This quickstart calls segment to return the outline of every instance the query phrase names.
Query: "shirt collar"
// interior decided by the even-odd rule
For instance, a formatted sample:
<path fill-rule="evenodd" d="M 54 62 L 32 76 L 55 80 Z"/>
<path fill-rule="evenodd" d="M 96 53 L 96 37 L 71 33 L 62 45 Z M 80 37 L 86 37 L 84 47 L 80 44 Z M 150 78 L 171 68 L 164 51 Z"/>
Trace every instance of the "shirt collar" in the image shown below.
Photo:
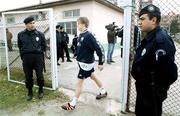
<path fill-rule="evenodd" d="M 84 31 L 79 34 L 81 34 L 85 33 L 89 30 L 85 29 Z"/>

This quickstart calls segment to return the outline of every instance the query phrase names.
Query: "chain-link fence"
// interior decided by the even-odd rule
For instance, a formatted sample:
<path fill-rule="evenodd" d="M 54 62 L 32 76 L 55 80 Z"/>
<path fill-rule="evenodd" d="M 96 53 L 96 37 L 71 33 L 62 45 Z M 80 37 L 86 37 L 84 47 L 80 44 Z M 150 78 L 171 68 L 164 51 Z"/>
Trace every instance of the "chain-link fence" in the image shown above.
<path fill-rule="evenodd" d="M 49 56 L 50 44 L 50 29 L 49 31 L 50 26 L 49 22 L 50 18 L 48 10 L 42 10 L 44 11 L 38 10 L 40 11 L 24 12 L 15 12 L 5 13 L 3 14 L 5 22 L 4 28 L 6 28 L 6 34 L 4 33 L 3 32 L 3 29 L 1 29 L 0 33 L 2 33 L 1 35 L 7 35 L 3 37 L 2 37 L 0 41 L 1 47 L 1 54 L 3 54 L 1 60 L 2 58 L 1 62 L 3 63 L 1 69 L 2 73 L 6 73 L 6 70 L 8 67 L 10 76 L 9 80 L 16 82 L 24 83 L 25 80 L 22 65 L 22 61 L 20 56 L 18 47 L 17 42 L 17 37 L 18 33 L 26 29 L 24 22 L 23 22 L 26 17 L 30 16 L 34 17 L 36 29 L 44 33 L 47 41 L 48 50 L 48 54 L 45 54 L 44 58 L 45 62 L 45 66 L 46 72 L 44 72 L 45 82 L 45 86 L 49 88 L 52 88 L 52 79 L 51 72 L 52 74 L 51 65 L 51 61 Z M 34 71 L 34 80 L 36 80 L 35 75 L 36 75 Z M 6 53 L 7 55 L 7 60 L 6 57 Z M 5 64 L 8 63 L 8 65 Z M 7 47 L 7 51 L 6 49 Z"/>
<path fill-rule="evenodd" d="M 176 61 L 178 68 L 180 65 L 180 4 L 179 0 L 151 0 L 147 1 L 139 0 L 134 0 L 133 3 L 132 23 L 132 29 L 133 30 L 134 25 L 137 25 L 138 17 L 137 18 L 139 10 L 148 4 L 153 4 L 160 8 L 162 14 L 161 15 L 161 26 L 167 29 L 170 33 L 175 43 L 176 47 Z M 168 98 L 164 101 L 163 106 L 163 115 L 168 116 L 180 116 L 180 80 L 178 77 L 178 80 L 172 85 L 171 86 L 168 92 Z M 136 93 L 135 86 L 135 82 L 133 78 L 131 76 L 129 79 L 129 85 L 127 110 L 133 112 L 134 112 L 135 108 Z M 134 48 L 132 44 L 131 45 L 131 56 L 134 55 Z M 134 33 L 134 31 L 132 31 L 132 35 L 132 39 L 133 38 Z M 178 70 L 178 75 L 180 75 L 180 70 Z M 130 63 L 130 67 L 132 63 L 133 62 L 131 62 Z M 132 42 L 130 43 L 134 43 L 133 42 L 133 39 L 132 40 Z M 131 57 L 131 61 L 132 61 L 132 58 L 133 57 Z"/>
<path fill-rule="evenodd" d="M 2 75 L 2 70 L 6 65 L 6 58 L 3 53 L 5 53 L 5 46 L 4 48 L 5 45 L 3 39 L 3 38 L 4 37 L 0 36 L 0 79 Z M 4 35 L 3 34 L 3 28 L 1 24 L 0 31 L 0 35 Z"/>

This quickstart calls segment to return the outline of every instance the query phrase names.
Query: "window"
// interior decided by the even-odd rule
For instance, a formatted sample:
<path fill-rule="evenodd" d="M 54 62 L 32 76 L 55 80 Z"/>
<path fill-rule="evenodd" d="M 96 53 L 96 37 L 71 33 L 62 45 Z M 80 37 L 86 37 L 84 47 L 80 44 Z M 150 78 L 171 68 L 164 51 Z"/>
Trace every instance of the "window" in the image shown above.
<path fill-rule="evenodd" d="M 38 16 L 39 20 L 46 20 L 47 13 L 46 12 L 42 12 L 40 11 Z"/>
<path fill-rule="evenodd" d="M 7 19 L 7 23 L 11 24 L 15 23 L 15 18 L 13 17 L 8 17 Z"/>
<path fill-rule="evenodd" d="M 80 9 L 76 9 L 78 10 L 73 10 L 73 16 L 75 17 L 80 16 Z"/>
<path fill-rule="evenodd" d="M 75 17 L 80 16 L 80 9 L 73 9 L 75 10 L 71 10 L 65 11 L 63 12 L 63 16 L 64 18 Z"/>
<path fill-rule="evenodd" d="M 38 12 L 38 14 L 30 15 L 37 21 L 42 20 L 46 20 L 47 16 L 46 18 L 47 14 L 44 12 Z"/>
<path fill-rule="evenodd" d="M 38 21 L 36 20 L 39 20 L 39 16 L 37 15 L 31 15 L 34 19 L 34 20 Z"/>
<path fill-rule="evenodd" d="M 60 25 L 64 27 L 65 32 L 67 32 L 69 34 L 73 34 L 71 35 L 77 34 L 77 26 L 76 21 L 71 21 L 73 22 L 65 22 L 57 23 Z"/>

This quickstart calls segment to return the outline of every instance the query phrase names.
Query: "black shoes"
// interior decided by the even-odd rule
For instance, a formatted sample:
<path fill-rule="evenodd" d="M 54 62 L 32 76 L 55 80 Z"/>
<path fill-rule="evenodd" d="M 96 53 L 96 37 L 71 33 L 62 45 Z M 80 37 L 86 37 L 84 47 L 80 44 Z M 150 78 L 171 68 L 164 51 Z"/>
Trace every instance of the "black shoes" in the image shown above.
<path fill-rule="evenodd" d="M 58 66 L 61 66 L 59 65 L 61 64 L 57 63 Z"/>
<path fill-rule="evenodd" d="M 38 98 L 41 99 L 43 98 L 43 88 L 40 87 L 38 93 Z"/>
<path fill-rule="evenodd" d="M 27 101 L 31 101 L 33 97 L 32 93 L 31 95 L 30 93 L 27 97 Z"/>
<path fill-rule="evenodd" d="M 107 64 L 115 63 L 115 61 L 111 60 L 112 61 L 107 61 Z"/>
<path fill-rule="evenodd" d="M 38 98 L 41 99 L 43 98 L 43 93 L 38 93 Z"/>
<path fill-rule="evenodd" d="M 31 101 L 33 97 L 33 94 L 32 89 L 28 89 L 28 93 L 26 101 L 27 99 L 27 101 Z"/>
<path fill-rule="evenodd" d="M 67 59 L 67 62 L 73 62 L 69 59 Z"/>
<path fill-rule="evenodd" d="M 116 62 L 112 60 L 112 61 L 109 62 L 114 63 Z"/>
<path fill-rule="evenodd" d="M 111 64 L 111 62 L 109 61 L 107 61 L 107 64 Z"/>
<path fill-rule="evenodd" d="M 28 93 L 26 101 L 27 99 L 27 101 L 31 101 L 33 97 L 33 93 L 32 89 L 28 89 Z M 44 95 L 43 94 L 43 88 L 40 87 L 38 93 L 38 98 L 41 99 L 42 99 Z"/>

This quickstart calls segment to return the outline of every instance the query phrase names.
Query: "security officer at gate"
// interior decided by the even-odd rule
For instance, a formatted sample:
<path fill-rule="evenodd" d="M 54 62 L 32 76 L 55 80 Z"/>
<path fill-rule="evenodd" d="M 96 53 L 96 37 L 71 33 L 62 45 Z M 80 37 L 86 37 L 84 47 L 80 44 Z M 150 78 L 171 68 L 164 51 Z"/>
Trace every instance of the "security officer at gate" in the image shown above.
<path fill-rule="evenodd" d="M 36 71 L 37 83 L 39 87 L 38 96 L 40 100 L 43 96 L 44 77 L 43 77 L 44 59 L 44 52 L 46 49 L 46 44 L 45 37 L 43 33 L 35 29 L 35 22 L 33 17 L 27 17 L 24 21 L 26 28 L 26 29 L 18 33 L 18 45 L 20 53 L 21 58 L 23 63 L 23 68 L 25 75 L 25 81 L 26 87 L 28 90 L 27 100 L 29 101 L 32 99 L 33 95 L 33 90 L 32 90 L 34 82 L 33 81 L 33 68 Z"/>
<path fill-rule="evenodd" d="M 177 78 L 177 67 L 175 63 L 174 62 L 175 57 L 174 59 L 175 52 L 176 50 L 173 42 L 171 38 L 168 34 L 166 30 L 165 30 L 159 25 L 161 17 L 161 13 L 159 8 L 151 4 L 142 9 L 139 14 L 140 22 L 139 20 L 139 25 L 141 29 L 142 32 L 146 32 L 147 33 L 145 37 L 141 42 L 141 44 L 136 51 L 136 53 L 132 67 L 132 71 L 131 73 L 133 77 L 136 81 L 135 85 L 137 94 L 135 110 L 136 116 L 161 116 L 162 112 L 162 105 L 163 101 L 167 98 L 167 92 L 169 88 L 169 87 Z"/>

